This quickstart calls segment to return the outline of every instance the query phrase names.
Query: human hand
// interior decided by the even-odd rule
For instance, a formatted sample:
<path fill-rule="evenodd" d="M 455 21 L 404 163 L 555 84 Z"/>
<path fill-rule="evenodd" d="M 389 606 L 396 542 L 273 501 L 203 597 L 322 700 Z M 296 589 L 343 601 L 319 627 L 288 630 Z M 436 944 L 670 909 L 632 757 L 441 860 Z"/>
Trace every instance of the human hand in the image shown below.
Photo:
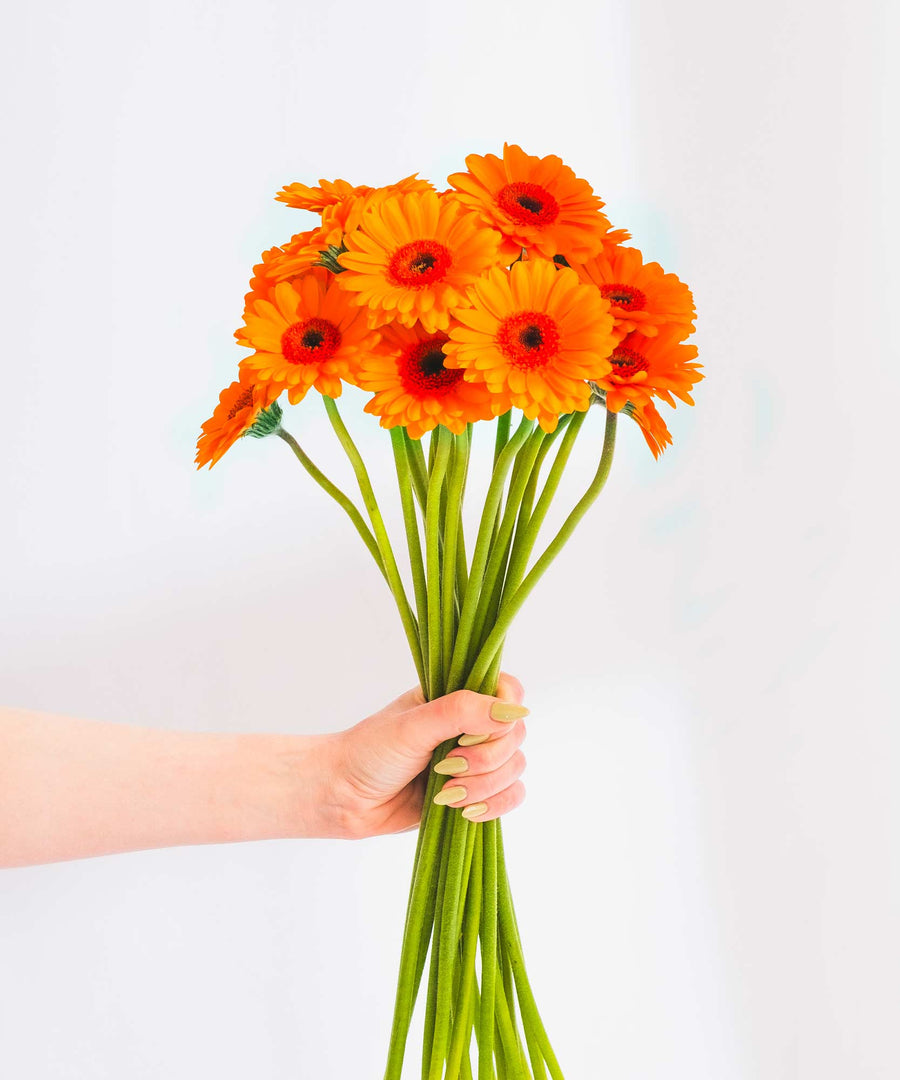
<path fill-rule="evenodd" d="M 425 704 L 420 688 L 412 690 L 348 730 L 332 737 L 319 749 L 328 756 L 329 792 L 328 802 L 336 818 L 333 835 L 355 838 L 398 832 L 415 827 L 419 823 L 432 753 L 440 743 L 460 735 L 473 736 L 450 750 L 440 771 L 449 777 L 441 790 L 446 804 L 469 809 L 466 815 L 476 821 L 488 821 L 517 807 L 524 800 L 524 786 L 520 779 L 526 760 L 519 748 L 525 736 L 523 690 L 517 679 L 501 673 L 496 698 L 462 690 Z"/>

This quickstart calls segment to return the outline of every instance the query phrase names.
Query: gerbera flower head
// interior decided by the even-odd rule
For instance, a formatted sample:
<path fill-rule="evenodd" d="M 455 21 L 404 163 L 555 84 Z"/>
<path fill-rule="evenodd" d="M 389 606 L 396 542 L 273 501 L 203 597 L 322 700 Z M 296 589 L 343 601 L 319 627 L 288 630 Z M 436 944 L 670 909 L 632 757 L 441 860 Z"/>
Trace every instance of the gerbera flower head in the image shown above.
<path fill-rule="evenodd" d="M 282 281 L 289 281 L 310 269 L 318 258 L 318 251 L 309 249 L 310 240 L 313 234 L 310 230 L 294 235 L 286 244 L 274 247 L 262 253 L 261 262 L 253 267 L 253 275 L 249 282 L 250 290 L 245 296 L 245 318 L 252 302 L 258 299 L 270 299 L 275 286 Z"/>
<path fill-rule="evenodd" d="M 646 442 L 656 460 L 663 451 L 668 445 L 672 445 L 672 437 L 662 417 L 651 400 L 642 406 L 635 406 L 632 415 L 639 426 Z"/>
<path fill-rule="evenodd" d="M 335 277 L 326 270 L 315 268 L 290 282 L 281 282 L 275 286 L 271 299 L 259 298 L 249 303 L 244 328 L 236 333 L 240 343 L 256 350 L 241 362 L 241 367 L 254 372 L 258 381 L 271 382 L 287 389 L 290 402 L 294 405 L 303 398 L 311 386 L 333 398 L 341 394 L 341 379 L 349 379 L 349 365 L 359 354 L 368 351 L 378 341 L 378 334 L 368 328 L 365 313 L 349 302 L 347 295 L 337 287 Z"/>
<path fill-rule="evenodd" d="M 656 396 L 674 407 L 673 395 L 688 404 L 694 403 L 690 393 L 691 386 L 704 378 L 695 362 L 697 348 L 682 341 L 686 328 L 677 326 L 662 327 L 654 338 L 634 331 L 617 344 L 610 356 L 611 369 L 608 374 L 593 381 L 606 391 L 607 407 L 618 413 L 628 401 L 643 407 Z"/>
<path fill-rule="evenodd" d="M 611 311 L 616 322 L 616 334 L 620 339 L 635 331 L 654 337 L 664 325 L 681 325 L 684 329 L 683 338 L 692 332 L 695 309 L 692 295 L 687 285 L 674 274 L 668 273 L 656 262 L 644 263 L 641 252 L 637 248 L 616 246 L 605 250 L 594 258 L 574 268 L 583 282 L 596 286 L 611 305 Z"/>
<path fill-rule="evenodd" d="M 533 249 L 548 259 L 560 253 L 571 263 L 582 262 L 599 253 L 611 225 L 601 210 L 604 205 L 587 182 L 579 177 L 556 156 L 537 157 L 528 155 L 517 145 L 504 144 L 503 157 L 470 155 L 465 159 L 469 172 L 450 175 L 447 180 L 459 192 L 458 197 L 468 208 L 479 213 L 486 222 L 501 232 L 504 238 L 502 254 L 507 263 L 517 258 L 522 248 Z"/>
<path fill-rule="evenodd" d="M 360 357 L 353 367 L 354 382 L 363 389 L 374 392 L 374 397 L 365 405 L 365 411 L 378 416 L 382 427 L 404 426 L 414 439 L 440 424 L 459 435 L 468 423 L 493 418 L 492 398 L 485 386 L 465 381 L 462 370 L 445 367 L 444 347 L 449 339 L 445 331 L 429 332 L 420 326 L 409 328 L 393 324 L 382 328 L 382 340 L 371 354 Z"/>
<path fill-rule="evenodd" d="M 342 288 L 355 295 L 355 303 L 369 306 L 378 322 L 398 321 L 409 328 L 420 322 L 428 333 L 448 329 L 451 311 L 465 301 L 465 288 L 496 262 L 500 236 L 494 229 L 484 228 L 477 216 L 465 212 L 457 201 L 442 199 L 434 192 L 402 194 L 384 199 L 365 214 L 357 231 L 345 233 L 344 242 L 348 250 L 337 258 L 344 271 L 336 278 Z"/>
<path fill-rule="evenodd" d="M 353 186 L 342 180 L 328 181 L 320 180 L 320 187 L 311 187 L 297 183 L 288 185 L 275 198 L 290 206 L 321 213 L 322 225 L 309 234 L 304 252 L 315 261 L 317 253 L 331 246 L 341 246 L 344 234 L 358 228 L 365 214 L 386 199 L 400 193 L 434 191 L 433 184 L 413 174 L 393 184 L 375 188 L 368 186 Z"/>
<path fill-rule="evenodd" d="M 609 304 L 596 289 L 581 283 L 572 268 L 557 268 L 553 262 L 539 259 L 516 262 L 509 271 L 496 267 L 469 289 L 469 307 L 457 309 L 446 350 L 448 367 L 464 368 L 466 380 L 484 383 L 492 395 L 519 408 L 531 419 L 537 418 L 545 431 L 554 431 L 560 414 L 587 409 L 591 398 L 587 380 L 598 380 L 612 369 L 607 358 L 615 345 Z"/>
<path fill-rule="evenodd" d="M 238 379 L 219 394 L 219 402 L 210 418 L 201 425 L 201 435 L 198 441 L 195 461 L 198 469 L 208 464 L 210 469 L 238 439 L 252 430 L 256 423 L 269 412 L 275 420 L 274 431 L 281 413 L 276 401 L 281 389 L 276 384 L 255 382 L 250 371 L 242 370 Z"/>

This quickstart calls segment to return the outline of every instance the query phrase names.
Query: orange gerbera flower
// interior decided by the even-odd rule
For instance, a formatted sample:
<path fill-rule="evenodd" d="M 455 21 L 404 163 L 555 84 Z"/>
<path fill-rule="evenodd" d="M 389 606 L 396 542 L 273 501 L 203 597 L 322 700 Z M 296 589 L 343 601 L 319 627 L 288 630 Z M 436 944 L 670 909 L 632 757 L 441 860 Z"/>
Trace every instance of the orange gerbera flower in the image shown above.
<path fill-rule="evenodd" d="M 358 230 L 343 237 L 348 250 L 337 258 L 344 271 L 336 278 L 343 289 L 356 293 L 355 302 L 373 309 L 383 322 L 396 320 L 411 328 L 418 320 L 430 334 L 448 328 L 451 311 L 465 300 L 464 289 L 496 261 L 500 236 L 495 230 L 482 227 L 476 215 L 465 213 L 458 202 L 442 199 L 434 192 L 404 194 L 384 200 L 364 216 Z"/>
<path fill-rule="evenodd" d="M 459 435 L 468 423 L 493 417 L 491 396 L 485 386 L 465 381 L 463 371 L 446 368 L 443 347 L 449 339 L 445 332 L 429 333 L 420 326 L 408 328 L 395 324 L 382 329 L 382 340 L 372 354 L 360 357 L 353 367 L 354 381 L 363 389 L 373 391 L 375 396 L 365 405 L 365 411 L 381 417 L 380 424 L 385 428 L 403 425 L 414 439 L 440 424 Z M 507 403 L 500 411 L 510 408 Z"/>
<path fill-rule="evenodd" d="M 322 226 L 310 234 L 306 252 L 318 252 L 332 245 L 340 246 L 344 233 L 353 231 L 358 228 L 366 212 L 393 195 L 434 190 L 432 183 L 413 174 L 393 184 L 377 188 L 369 186 L 352 186 L 344 180 L 326 181 L 320 179 L 320 187 L 311 187 L 297 183 L 288 185 L 275 198 L 290 206 L 314 211 L 322 214 Z"/>
<path fill-rule="evenodd" d="M 609 305 L 597 290 L 581 283 L 572 268 L 557 268 L 553 262 L 539 259 L 515 263 L 509 271 L 496 268 L 469 289 L 470 306 L 454 313 L 459 324 L 451 327 L 446 366 L 465 368 L 465 379 L 484 383 L 491 393 L 508 400 L 548 431 L 554 431 L 560 414 L 587 409 L 591 397 L 587 380 L 598 381 L 612 369 L 608 357 L 615 344 Z"/>
<path fill-rule="evenodd" d="M 318 258 L 318 251 L 308 249 L 312 234 L 311 230 L 294 235 L 289 242 L 281 246 L 274 247 L 262 253 L 261 262 L 253 267 L 253 275 L 250 281 L 250 291 L 245 296 L 244 318 L 250 311 L 250 304 L 259 299 L 271 299 L 276 284 L 283 281 L 289 281 L 310 269 Z M 244 337 L 245 328 L 240 328 L 235 335 L 242 344 L 246 344 Z"/>
<path fill-rule="evenodd" d="M 263 409 L 270 408 L 282 389 L 275 384 L 254 382 L 249 372 L 241 370 L 239 379 L 222 391 L 212 417 L 202 424 L 195 461 L 198 469 L 207 464 L 211 468 L 235 442 L 253 426 Z"/>
<path fill-rule="evenodd" d="M 517 258 L 522 248 L 533 248 L 548 259 L 560 253 L 571 262 L 582 262 L 599 253 L 610 227 L 609 221 L 600 211 L 604 204 L 593 192 L 591 186 L 554 155 L 542 158 L 526 155 L 519 146 L 504 144 L 503 157 L 470 155 L 465 159 L 469 172 L 450 175 L 447 181 L 460 192 L 457 198 L 505 236 L 502 255 L 507 263 Z"/>
<path fill-rule="evenodd" d="M 672 437 L 662 417 L 652 402 L 648 402 L 642 406 L 636 406 L 632 414 L 656 460 L 668 445 L 672 445 Z"/>
<path fill-rule="evenodd" d="M 364 312 L 350 303 L 330 272 L 316 268 L 290 282 L 281 282 L 274 287 L 271 300 L 260 298 L 250 302 L 244 328 L 236 333 L 240 343 L 257 350 L 241 362 L 241 367 L 254 371 L 256 380 L 275 383 L 287 389 L 290 402 L 294 405 L 303 398 L 311 386 L 333 398 L 341 394 L 341 378 L 349 378 L 349 364 L 361 353 L 367 352 L 378 341 L 378 334 L 368 328 Z"/>
<path fill-rule="evenodd" d="M 594 380 L 606 393 L 607 408 L 619 412 L 629 400 L 640 407 L 648 404 L 652 397 L 658 397 L 674 407 L 673 394 L 688 404 L 694 404 L 689 388 L 704 377 L 699 370 L 700 365 L 693 362 L 697 355 L 697 347 L 683 343 L 684 326 L 662 327 L 656 337 L 650 337 L 634 331 L 617 344 L 610 357 L 611 371 L 605 376 Z"/>
<path fill-rule="evenodd" d="M 616 321 L 616 334 L 621 339 L 634 330 L 648 336 L 655 336 L 663 324 L 680 325 L 685 329 L 681 337 L 686 337 L 694 328 L 695 308 L 690 290 L 675 274 L 667 273 L 655 262 L 645 264 L 639 249 L 626 247 L 607 248 L 599 255 L 574 269 L 584 282 L 595 285 L 610 302 L 613 316 Z"/>

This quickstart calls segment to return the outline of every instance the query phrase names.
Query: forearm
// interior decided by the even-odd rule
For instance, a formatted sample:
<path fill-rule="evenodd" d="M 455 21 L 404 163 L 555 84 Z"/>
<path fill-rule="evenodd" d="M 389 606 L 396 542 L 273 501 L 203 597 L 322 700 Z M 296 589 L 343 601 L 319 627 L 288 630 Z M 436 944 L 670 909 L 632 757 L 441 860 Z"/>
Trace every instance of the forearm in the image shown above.
<path fill-rule="evenodd" d="M 0 866 L 17 866 L 148 848 L 304 836 L 339 835 L 322 758 L 328 754 L 329 736 L 196 733 L 157 730 L 0 708 Z"/>

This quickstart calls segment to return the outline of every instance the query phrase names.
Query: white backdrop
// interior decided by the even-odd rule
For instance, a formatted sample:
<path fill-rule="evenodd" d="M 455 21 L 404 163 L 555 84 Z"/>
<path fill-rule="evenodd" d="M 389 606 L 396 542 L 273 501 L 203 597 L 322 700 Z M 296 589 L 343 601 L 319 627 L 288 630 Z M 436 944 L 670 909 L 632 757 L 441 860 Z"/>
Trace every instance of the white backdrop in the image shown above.
<path fill-rule="evenodd" d="M 471 152 L 498 152 L 505 138 L 536 154 L 557 153 L 597 187 L 615 223 L 694 288 L 705 380 L 696 406 L 670 415 L 675 444 L 657 464 L 627 424 L 607 493 L 518 620 L 504 666 L 523 677 L 531 709 L 527 804 L 506 822 L 509 861 L 534 983 L 567 1076 L 647 1080 L 889 1080 L 900 1068 L 893 1023 L 900 1000 L 897 699 L 886 674 L 897 594 L 891 519 L 898 340 L 893 315 L 898 174 L 887 101 L 900 90 L 888 68 L 898 29 L 887 3 L 687 0 L 337 4 L 171 0 L 152 4 L 51 0 L 10 15 L 0 71 L 11 103 L 4 140 L 4 420 L 0 701 L 92 717 L 189 729 L 317 731 L 346 727 L 415 681 L 387 594 L 353 532 L 277 440 L 239 443 L 210 474 L 192 470 L 194 439 L 242 353 L 231 343 L 252 261 L 307 220 L 271 200 L 283 183 L 337 177 L 378 185 L 418 170 L 440 183 Z M 281 842 L 139 853 L 0 873 L 0 1073 L 12 1080 L 313 1080 L 382 1075 L 413 837 L 355 843 Z M 341 468 L 313 401 L 289 423 L 322 462 Z M 369 417 L 354 425 L 369 455 L 387 463 L 386 439 Z M 567 491 L 572 497 L 591 467 L 584 454 Z"/>

